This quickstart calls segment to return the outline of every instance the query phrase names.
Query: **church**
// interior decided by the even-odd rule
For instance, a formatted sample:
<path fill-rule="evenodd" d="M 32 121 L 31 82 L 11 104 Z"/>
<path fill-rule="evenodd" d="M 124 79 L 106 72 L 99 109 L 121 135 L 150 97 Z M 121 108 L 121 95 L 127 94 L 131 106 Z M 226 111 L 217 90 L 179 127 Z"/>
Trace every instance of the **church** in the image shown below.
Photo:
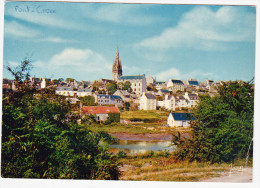
<path fill-rule="evenodd" d="M 119 77 L 123 76 L 122 75 L 122 66 L 120 58 L 119 60 L 119 56 L 118 45 L 117 47 L 116 56 L 114 62 L 113 60 L 112 71 L 112 80 L 116 81 L 117 82 Z"/>
<path fill-rule="evenodd" d="M 131 83 L 131 87 L 133 92 L 139 95 L 143 95 L 141 94 L 146 91 L 146 79 L 144 74 L 142 75 L 135 75 L 123 76 L 122 73 L 122 65 L 121 61 L 119 57 L 119 53 L 118 46 L 117 47 L 115 60 L 113 61 L 112 70 L 112 79 L 117 82 L 124 82 L 128 81 Z"/>

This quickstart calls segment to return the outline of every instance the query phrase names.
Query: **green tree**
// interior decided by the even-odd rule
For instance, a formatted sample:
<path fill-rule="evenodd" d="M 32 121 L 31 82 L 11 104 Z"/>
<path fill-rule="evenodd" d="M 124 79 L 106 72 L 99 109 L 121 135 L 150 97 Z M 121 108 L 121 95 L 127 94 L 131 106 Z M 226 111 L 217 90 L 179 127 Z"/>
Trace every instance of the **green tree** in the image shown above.
<path fill-rule="evenodd" d="M 107 148 L 98 144 L 102 140 L 104 134 L 98 133 L 93 133 L 84 127 L 72 122 L 68 116 L 70 107 L 68 101 L 62 96 L 56 96 L 53 91 L 43 90 L 39 91 L 22 89 L 12 93 L 3 98 L 2 135 L 1 170 L 2 176 L 8 178 L 55 178 L 78 179 L 118 179 L 118 172 L 116 158 L 107 152 Z M 25 74 L 22 69 L 20 75 Z"/>
<path fill-rule="evenodd" d="M 186 139 L 176 136 L 174 141 L 178 146 L 177 156 L 182 159 L 186 158 L 192 160 L 218 162 L 224 161 L 225 162 L 230 162 L 238 158 L 245 158 L 253 137 L 253 124 L 254 102 L 254 90 L 252 82 L 234 81 L 230 81 L 228 82 L 224 82 L 218 88 L 219 95 L 214 97 L 204 96 L 200 96 L 200 101 L 196 109 L 193 110 L 193 115 L 195 119 L 192 123 L 193 133 L 191 139 Z M 253 149 L 250 147 L 250 155 L 252 156 Z"/>
<path fill-rule="evenodd" d="M 106 86 L 106 88 L 108 92 L 108 94 L 112 95 L 112 94 L 116 92 L 117 88 L 117 84 L 113 82 L 114 83 L 108 83 Z"/>
<path fill-rule="evenodd" d="M 95 102 L 95 98 L 92 96 L 87 96 L 79 98 L 83 106 L 96 106 L 97 104 Z"/>
<path fill-rule="evenodd" d="M 66 78 L 66 81 L 69 82 L 74 82 L 75 79 L 73 78 Z"/>
<path fill-rule="evenodd" d="M 124 82 L 122 90 L 129 90 L 130 87 L 131 89 L 131 83 L 129 81 L 125 81 L 127 82 Z"/>

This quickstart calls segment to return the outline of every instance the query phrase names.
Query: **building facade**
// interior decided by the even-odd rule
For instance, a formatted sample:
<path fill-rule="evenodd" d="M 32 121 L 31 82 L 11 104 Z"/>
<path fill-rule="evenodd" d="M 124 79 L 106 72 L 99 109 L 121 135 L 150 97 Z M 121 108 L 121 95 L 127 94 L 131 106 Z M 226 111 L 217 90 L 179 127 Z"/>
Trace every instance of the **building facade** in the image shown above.
<path fill-rule="evenodd" d="M 132 75 L 130 76 L 123 76 L 118 79 L 118 82 L 124 82 L 128 81 L 132 84 L 131 85 L 132 92 L 141 96 L 144 91 L 145 93 L 146 89 L 146 82 L 145 75 Z"/>

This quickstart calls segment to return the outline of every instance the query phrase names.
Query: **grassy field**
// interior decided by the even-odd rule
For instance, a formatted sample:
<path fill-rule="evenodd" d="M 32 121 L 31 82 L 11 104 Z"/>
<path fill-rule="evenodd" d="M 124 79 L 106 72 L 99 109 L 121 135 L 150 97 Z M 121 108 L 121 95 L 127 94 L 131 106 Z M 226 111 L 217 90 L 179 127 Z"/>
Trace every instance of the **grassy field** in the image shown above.
<path fill-rule="evenodd" d="M 230 170 L 230 164 L 224 163 L 218 163 L 212 164 L 205 162 L 201 162 L 193 161 L 195 162 L 183 161 L 178 161 L 170 156 L 165 157 L 159 154 L 151 155 L 147 154 L 145 155 L 141 155 L 129 156 L 120 159 L 120 163 L 123 164 L 120 180 L 152 181 L 200 181 L 209 178 L 222 176 L 228 174 Z M 244 161 L 236 161 L 233 165 L 233 171 L 244 165 Z M 248 166 L 252 166 L 251 160 Z"/>
<path fill-rule="evenodd" d="M 107 125 L 103 124 L 93 123 L 90 125 L 85 125 L 87 128 L 95 132 L 100 131 L 104 131 L 110 133 L 119 133 L 140 134 L 167 133 L 172 134 L 176 133 L 176 130 L 180 131 L 181 132 L 189 132 L 192 130 L 188 128 L 180 128 L 176 129 L 172 128 L 168 127 L 165 126 L 167 122 L 168 112 L 156 110 L 157 111 L 147 111 L 139 110 L 137 111 L 125 111 L 121 112 L 120 117 L 121 119 L 133 121 L 131 122 L 126 124 L 116 123 L 112 123 Z"/>
<path fill-rule="evenodd" d="M 136 110 L 138 111 L 125 111 L 121 112 L 121 119 L 131 120 L 132 119 L 140 119 L 142 121 L 147 120 L 151 120 L 155 122 L 158 121 L 166 121 L 169 115 L 169 112 L 161 111 L 158 110 L 152 111 Z"/>

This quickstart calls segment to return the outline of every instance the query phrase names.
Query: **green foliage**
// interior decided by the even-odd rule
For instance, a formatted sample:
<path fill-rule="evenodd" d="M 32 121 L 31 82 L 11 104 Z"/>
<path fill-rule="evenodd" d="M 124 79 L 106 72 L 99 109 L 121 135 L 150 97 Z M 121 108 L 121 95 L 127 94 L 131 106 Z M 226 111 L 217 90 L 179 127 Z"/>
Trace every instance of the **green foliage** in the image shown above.
<path fill-rule="evenodd" d="M 131 83 L 129 81 L 125 81 L 127 82 L 124 82 L 122 90 L 129 90 L 131 87 Z"/>
<path fill-rule="evenodd" d="M 228 82 L 223 82 L 221 86 L 218 89 L 219 95 L 214 97 L 205 96 L 201 96 L 199 104 L 197 108 L 193 110 L 193 115 L 196 119 L 192 122 L 193 134 L 191 139 L 186 139 L 176 136 L 174 143 L 178 145 L 179 148 L 177 152 L 177 156 L 182 159 L 187 158 L 192 161 L 195 160 L 201 161 L 222 162 L 220 161 L 229 162 L 233 161 L 236 159 L 241 158 L 245 158 L 251 141 L 253 136 L 253 124 L 254 102 L 254 91 L 252 82 L 232 81 Z M 250 156 L 252 156 L 253 149 L 251 147 L 250 152 Z"/>
<path fill-rule="evenodd" d="M 58 96 L 57 97 L 44 94 L 39 95 L 36 97 L 30 94 L 26 95 L 19 99 L 19 103 L 15 103 L 6 99 L 3 100 L 3 125 L 1 173 L 3 177 L 18 178 L 55 178 L 78 179 L 118 179 L 118 176 L 116 159 L 108 154 L 106 149 L 98 144 L 105 134 L 94 133 L 76 124 L 70 123 L 67 115 L 69 110 L 69 106 L 65 98 Z"/>
<path fill-rule="evenodd" d="M 21 66 L 21 70 L 18 70 L 18 74 L 19 88 L 16 92 L 12 92 L 3 98 L 2 102 L 3 106 L 2 125 L 2 140 L 1 163 L 1 176 L 7 178 L 43 178 L 88 179 L 118 179 L 118 173 L 116 157 L 110 155 L 105 147 L 98 144 L 103 138 L 106 133 L 94 133 L 82 126 L 73 123 L 69 114 L 70 105 L 64 96 L 56 96 L 54 91 L 46 89 L 38 91 L 26 82 L 24 82 L 29 75 L 27 67 L 29 63 L 24 63 L 25 67 Z"/>
<path fill-rule="evenodd" d="M 73 78 L 66 78 L 66 82 L 74 82 L 75 79 Z"/>
<path fill-rule="evenodd" d="M 108 83 L 106 86 L 106 88 L 108 92 L 108 94 L 112 95 L 112 94 L 116 92 L 117 88 L 117 84 L 113 82 L 114 83 Z"/>
<path fill-rule="evenodd" d="M 95 98 L 92 96 L 84 96 L 86 97 L 81 97 L 79 98 L 83 106 L 96 106 L 97 104 L 95 102 Z"/>

